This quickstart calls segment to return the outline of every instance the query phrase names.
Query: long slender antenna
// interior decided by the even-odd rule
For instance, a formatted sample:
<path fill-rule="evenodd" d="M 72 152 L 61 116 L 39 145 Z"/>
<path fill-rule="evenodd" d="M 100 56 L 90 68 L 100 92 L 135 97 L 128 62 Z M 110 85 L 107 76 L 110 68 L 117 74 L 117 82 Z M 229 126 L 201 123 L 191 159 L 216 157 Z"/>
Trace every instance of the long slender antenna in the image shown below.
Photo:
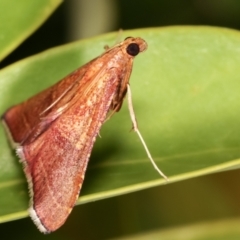
<path fill-rule="evenodd" d="M 152 157 L 144 140 L 138 128 L 136 119 L 133 107 L 132 100 L 132 96 L 130 86 L 131 85 L 127 84 L 128 103 L 128 106 L 131 119 L 133 126 L 134 131 L 137 133 L 139 138 L 142 143 L 143 147 L 144 147 L 148 157 L 154 167 L 161 176 L 167 181 L 168 181 L 168 179 L 166 175 L 160 170 L 154 161 Z"/>

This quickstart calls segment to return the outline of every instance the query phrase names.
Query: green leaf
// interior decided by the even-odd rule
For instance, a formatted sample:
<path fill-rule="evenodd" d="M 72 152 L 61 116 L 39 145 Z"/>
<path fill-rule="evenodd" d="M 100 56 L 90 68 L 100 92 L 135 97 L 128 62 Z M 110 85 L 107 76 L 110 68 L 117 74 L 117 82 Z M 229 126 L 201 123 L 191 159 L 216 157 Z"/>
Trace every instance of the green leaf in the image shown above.
<path fill-rule="evenodd" d="M 149 49 L 135 58 L 131 84 L 134 107 L 140 130 L 157 164 L 169 178 L 169 183 L 215 172 L 238 168 L 240 163 L 240 126 L 239 122 L 240 96 L 238 89 L 240 89 L 240 56 L 239 52 L 240 40 L 240 34 L 236 31 L 218 28 L 202 27 L 172 27 L 168 28 L 149 28 L 123 32 L 121 37 L 132 36 L 140 36 L 148 42 Z M 104 124 L 94 148 L 81 194 L 80 202 L 84 203 L 166 183 L 153 168 L 136 134 L 130 131 L 132 126 L 127 107 L 125 103 L 121 111 Z M 0 112 L 3 113 L 7 108 L 24 100 L 54 83 L 83 64 L 102 53 L 105 45 L 113 45 L 119 33 L 112 33 L 52 49 L 17 63 L 5 69 L 0 72 Z M 0 132 L 0 167 L 1 171 L 0 180 L 0 216 L 0 222 L 18 218 L 27 215 L 28 196 L 26 182 L 16 156 L 10 148 L 3 129 L 1 125 Z"/>
<path fill-rule="evenodd" d="M 1 0 L 0 3 L 0 60 L 1 60 L 14 50 L 18 46 L 29 36 L 42 24 L 61 2 L 61 0 L 26 0 L 22 1 L 16 0 Z"/>

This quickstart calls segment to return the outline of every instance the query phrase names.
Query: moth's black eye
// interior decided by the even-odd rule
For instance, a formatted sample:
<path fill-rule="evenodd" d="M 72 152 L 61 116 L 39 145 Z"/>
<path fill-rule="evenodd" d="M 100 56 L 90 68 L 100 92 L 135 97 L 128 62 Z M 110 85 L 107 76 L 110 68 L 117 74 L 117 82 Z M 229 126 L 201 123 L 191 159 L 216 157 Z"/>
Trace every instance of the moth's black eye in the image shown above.
<path fill-rule="evenodd" d="M 132 56 L 135 56 L 140 52 L 139 45 L 135 43 L 132 43 L 128 45 L 126 49 L 127 53 Z"/>

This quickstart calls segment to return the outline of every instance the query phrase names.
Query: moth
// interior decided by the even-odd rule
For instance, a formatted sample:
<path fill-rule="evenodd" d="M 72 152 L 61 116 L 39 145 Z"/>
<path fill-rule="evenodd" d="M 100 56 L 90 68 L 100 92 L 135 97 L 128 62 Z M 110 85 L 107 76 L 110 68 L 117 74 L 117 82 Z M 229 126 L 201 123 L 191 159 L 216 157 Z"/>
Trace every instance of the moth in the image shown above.
<path fill-rule="evenodd" d="M 24 171 L 27 179 L 31 197 L 29 212 L 32 219 L 41 232 L 46 233 L 54 231 L 63 225 L 73 208 L 78 198 L 93 145 L 103 123 L 108 115 L 120 111 L 127 90 L 130 94 L 129 81 L 134 57 L 147 49 L 147 43 L 141 38 L 128 37 L 122 42 L 106 50 L 103 54 L 84 65 L 57 83 L 20 104 L 13 106 L 4 113 L 2 120 L 14 147 L 24 167 Z M 129 108 L 134 130 L 141 136 L 138 130 L 131 102 L 131 97 L 129 94 Z"/>

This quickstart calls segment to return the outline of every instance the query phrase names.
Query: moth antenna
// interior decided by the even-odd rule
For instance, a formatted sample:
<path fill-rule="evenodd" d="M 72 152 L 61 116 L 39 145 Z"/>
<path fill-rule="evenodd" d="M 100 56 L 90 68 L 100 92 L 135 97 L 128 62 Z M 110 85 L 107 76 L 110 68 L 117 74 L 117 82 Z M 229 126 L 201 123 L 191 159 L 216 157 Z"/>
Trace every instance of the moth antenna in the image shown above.
<path fill-rule="evenodd" d="M 167 181 L 168 181 L 168 179 L 166 175 L 160 170 L 153 159 L 143 138 L 138 128 L 136 119 L 134 111 L 132 102 L 132 98 L 130 86 L 131 85 L 127 84 L 127 89 L 128 101 L 128 105 L 130 116 L 133 126 L 134 131 L 137 133 L 140 140 L 141 141 L 144 148 L 147 154 L 147 155 L 153 166 L 160 175 Z"/>
<path fill-rule="evenodd" d="M 117 33 L 115 44 L 119 44 L 121 41 L 122 36 L 123 34 L 123 30 L 120 28 Z M 105 51 L 110 50 L 108 49 L 112 48 L 107 45 L 105 45 L 104 48 Z"/>
<path fill-rule="evenodd" d="M 116 39 L 116 43 L 117 45 L 120 41 L 121 43 L 121 41 L 123 34 L 123 30 L 120 28 L 117 33 Z"/>

